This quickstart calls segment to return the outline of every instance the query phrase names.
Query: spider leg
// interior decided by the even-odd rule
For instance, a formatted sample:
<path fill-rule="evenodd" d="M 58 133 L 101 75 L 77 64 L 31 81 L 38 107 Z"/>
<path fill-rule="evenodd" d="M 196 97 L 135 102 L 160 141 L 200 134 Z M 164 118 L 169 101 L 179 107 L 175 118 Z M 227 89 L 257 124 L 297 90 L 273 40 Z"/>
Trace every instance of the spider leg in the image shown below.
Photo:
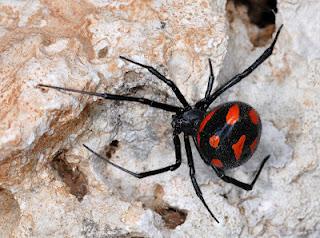
<path fill-rule="evenodd" d="M 205 100 L 204 105 L 204 109 L 207 109 L 213 101 L 225 91 L 241 81 L 242 79 L 246 77 L 251 73 L 261 64 L 271 55 L 283 25 L 281 25 L 277 32 L 275 37 L 272 43 L 271 44 L 256 61 L 245 70 L 241 73 L 236 75 L 224 84 L 213 93 L 210 97 Z"/>
<path fill-rule="evenodd" d="M 121 101 L 128 101 L 137 102 L 148 105 L 152 107 L 158 108 L 164 110 L 171 112 L 179 112 L 182 108 L 167 104 L 158 102 L 151 100 L 139 97 L 135 97 L 122 95 L 118 95 L 105 93 L 98 93 L 85 91 L 67 88 L 60 87 L 48 85 L 40 84 L 37 85 L 40 87 L 44 87 L 71 92 L 90 95 L 100 97 L 105 99 Z"/>
<path fill-rule="evenodd" d="M 184 107 L 190 107 L 190 106 L 183 95 L 182 94 L 179 89 L 172 80 L 169 80 L 153 67 L 148 65 L 142 64 L 138 62 L 132 60 L 122 56 L 119 57 L 124 60 L 140 66 L 146 69 L 152 74 L 165 83 L 172 89 L 174 93 L 177 97 Z"/>
<path fill-rule="evenodd" d="M 210 214 L 215 220 L 218 224 L 219 222 L 215 216 L 213 214 L 206 203 L 203 197 L 202 193 L 198 184 L 196 180 L 195 173 L 194 163 L 193 160 L 192 151 L 191 149 L 189 137 L 186 135 L 184 135 L 184 139 L 186 152 L 188 161 L 188 165 L 190 169 L 190 176 L 193 186 L 195 190 L 196 194 L 199 198 Z"/>
<path fill-rule="evenodd" d="M 215 78 L 213 72 L 212 64 L 210 59 L 209 57 L 208 62 L 209 62 L 210 74 L 207 87 L 205 95 L 205 98 L 208 99 L 211 93 L 211 92 Z"/>
<path fill-rule="evenodd" d="M 228 183 L 230 183 L 236 186 L 248 191 L 252 189 L 260 174 L 266 162 L 270 157 L 270 155 L 266 156 L 268 157 L 265 157 L 260 166 L 258 171 L 253 180 L 250 184 L 244 183 L 233 178 L 225 175 L 223 171 L 212 166 L 212 167 L 220 178 L 224 181 Z"/>
<path fill-rule="evenodd" d="M 100 155 L 87 146 L 83 145 L 85 148 L 94 154 L 101 159 L 105 161 L 115 167 L 135 177 L 140 179 L 146 177 L 163 173 L 169 171 L 173 171 L 180 167 L 182 161 L 181 158 L 181 146 L 179 137 L 176 134 L 173 139 L 175 148 L 176 157 L 176 161 L 174 164 L 158 169 L 144 172 L 140 173 L 136 173 L 128 170 L 114 163 L 108 159 Z"/>
<path fill-rule="evenodd" d="M 244 183 L 233 178 L 225 175 L 224 171 L 215 167 L 210 164 L 210 165 L 213 169 L 217 175 L 217 176 L 223 180 L 228 183 L 234 184 L 236 186 L 248 191 L 252 189 L 260 174 L 265 164 L 270 157 L 270 155 L 268 155 L 268 156 L 264 158 L 255 177 L 251 183 L 251 184 Z M 199 154 L 203 161 L 207 161 L 205 159 L 200 152 L 195 140 L 194 138 L 194 144 L 195 144 Z"/>
<path fill-rule="evenodd" d="M 201 110 L 205 110 L 204 107 L 205 104 L 208 99 L 209 101 L 209 99 L 212 89 L 215 78 L 213 72 L 212 64 L 210 58 L 208 60 L 209 62 L 210 74 L 208 82 L 207 87 L 205 94 L 205 97 L 199 101 L 195 104 L 195 108 L 199 108 Z"/>

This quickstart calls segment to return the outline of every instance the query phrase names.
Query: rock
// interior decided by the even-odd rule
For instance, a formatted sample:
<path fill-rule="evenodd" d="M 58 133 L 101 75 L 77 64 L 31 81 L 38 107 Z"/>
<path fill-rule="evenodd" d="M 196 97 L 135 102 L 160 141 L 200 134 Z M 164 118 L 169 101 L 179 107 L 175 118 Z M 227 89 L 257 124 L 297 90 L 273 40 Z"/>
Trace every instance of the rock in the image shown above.
<path fill-rule="evenodd" d="M 244 180 L 249 181 L 246 171 L 253 173 L 259 162 L 265 155 L 271 154 L 271 159 L 253 191 L 249 193 L 233 194 L 229 197 L 242 213 L 243 228 L 240 237 L 294 237 L 298 236 L 319 237 L 319 185 L 318 170 L 319 138 L 318 122 L 319 114 L 319 96 L 317 92 L 319 88 L 319 60 L 316 59 L 319 30 L 315 23 L 318 17 L 317 10 L 319 6 L 319 1 L 302 2 L 282 0 L 277 3 L 278 10 L 276 27 L 284 25 L 275 50 L 269 60 L 258 68 L 252 75 L 224 95 L 220 100 L 239 100 L 247 102 L 255 107 L 260 113 L 263 125 L 262 136 L 259 148 L 251 162 L 244 165 L 241 172 L 237 170 L 236 174 Z M 259 31 L 257 27 L 251 25 L 248 20 L 233 19 L 231 27 L 228 52 L 218 79 L 222 81 L 246 68 L 270 42 L 270 40 L 264 47 L 254 48 L 253 35 Z"/>
<path fill-rule="evenodd" d="M 4 199 L 2 207 L 7 212 L 1 215 L 7 217 L 1 227 L 2 237 L 86 237 L 147 236 L 160 237 L 169 232 L 159 214 L 150 208 L 146 208 L 143 201 L 153 201 L 153 187 L 157 181 L 167 188 L 163 199 L 177 197 L 176 193 L 185 194 L 172 203 L 179 209 L 201 208 L 201 213 L 188 220 L 189 224 L 207 213 L 200 203 L 196 200 L 186 172 L 161 176 L 147 179 L 142 183 L 111 168 L 83 148 L 84 143 L 135 171 L 164 165 L 174 159 L 170 122 L 171 115 L 148 107 L 135 104 L 104 101 L 78 94 L 65 93 L 36 87 L 40 83 L 91 91 L 141 95 L 152 99 L 174 104 L 179 103 L 167 86 L 141 68 L 118 59 L 122 55 L 152 65 L 174 80 L 189 101 L 194 102 L 204 95 L 209 72 L 207 59 L 212 57 L 215 75 L 219 72 L 226 50 L 227 40 L 224 1 L 111 1 L 56 1 L 4 2 L 0 4 L 1 16 L 0 115 L 1 119 L 0 136 L 0 197 Z M 177 234 L 186 234 L 188 227 L 178 226 Z M 183 206 L 185 199 L 190 199 L 190 205 Z M 110 147 L 115 140 L 119 141 L 117 146 Z M 188 187 L 182 187 L 187 180 Z M 175 186 L 173 181 L 181 181 Z M 208 225 L 212 222 L 208 217 Z"/>
<path fill-rule="evenodd" d="M 1 17 L 0 112 L 0 237 L 218 237 L 287 237 L 298 236 L 319 237 L 320 189 L 318 158 L 319 152 L 319 58 L 319 27 L 313 22 L 318 22 L 318 1 L 279 0 L 275 26 L 259 29 L 250 22 L 245 8 L 229 9 L 230 30 L 227 35 L 227 16 L 224 1 L 97 1 L 5 1 L 0 4 Z M 271 153 L 271 157 L 252 191 L 245 192 L 218 179 L 194 151 L 197 177 L 205 199 L 221 224 L 215 223 L 197 197 L 191 184 L 184 151 L 182 166 L 176 171 L 138 180 L 110 166 L 87 151 L 81 144 L 86 145 L 124 167 L 134 171 L 145 171 L 173 163 L 175 157 L 172 141 L 171 114 L 139 104 L 109 101 L 83 95 L 38 88 L 39 83 L 92 91 L 141 96 L 163 102 L 180 105 L 170 89 L 144 69 L 120 60 L 120 55 L 154 66 L 174 81 L 192 104 L 204 95 L 209 73 L 207 58 L 212 58 L 216 78 L 215 87 L 250 65 L 270 43 L 272 34 L 282 23 L 284 26 L 272 56 L 248 77 L 217 99 L 217 103 L 234 100 L 241 100 L 254 106 L 262 117 L 263 129 L 260 145 L 253 158 L 240 168 L 226 173 L 243 181 L 250 181 L 262 158 Z"/>

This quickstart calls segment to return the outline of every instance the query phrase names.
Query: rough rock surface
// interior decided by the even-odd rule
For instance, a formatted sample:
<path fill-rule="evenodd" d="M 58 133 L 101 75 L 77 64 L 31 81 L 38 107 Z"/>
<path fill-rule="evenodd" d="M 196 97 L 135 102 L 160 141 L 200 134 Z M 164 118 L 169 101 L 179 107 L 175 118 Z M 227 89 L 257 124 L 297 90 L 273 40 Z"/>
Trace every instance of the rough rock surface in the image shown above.
<path fill-rule="evenodd" d="M 185 212 L 179 213 L 169 206 L 181 207 L 186 210 L 199 206 L 197 202 L 185 207 L 185 197 L 193 201 L 191 185 L 183 190 L 186 168 L 182 170 L 183 174 L 173 174 L 147 179 L 142 183 L 108 167 L 85 150 L 81 144 L 86 143 L 96 150 L 134 170 L 156 167 L 170 162 L 174 157 L 171 141 L 170 114 L 135 104 L 101 101 L 81 95 L 75 95 L 37 88 L 37 84 L 42 83 L 94 91 L 96 90 L 122 94 L 136 94 L 166 102 L 178 103 L 168 88 L 141 68 L 126 63 L 119 59 L 119 54 L 153 65 L 174 80 L 189 99 L 195 99 L 204 93 L 208 76 L 207 57 L 212 58 L 216 75 L 219 70 L 225 55 L 227 42 L 225 9 L 225 1 L 70 1 L 2 1 L 0 6 L 1 18 L 0 113 L 1 120 L 0 135 L 1 236 L 26 237 L 113 237 L 121 235 L 155 237 L 170 231 L 166 226 L 175 227 L 164 223 L 158 213 L 168 217 L 167 213 L 180 222 L 184 222 Z M 188 219 L 189 225 L 178 229 L 176 234 L 185 234 L 194 219 Z M 158 187 L 165 192 L 156 200 L 154 190 Z M 183 203 L 173 198 L 180 196 Z M 195 83 L 200 87 L 192 87 Z"/>
<path fill-rule="evenodd" d="M 320 28 L 317 24 L 319 1 L 278 0 L 277 27 L 283 22 L 284 28 L 272 57 L 241 83 L 223 95 L 216 101 L 241 100 L 254 106 L 260 113 L 264 125 L 261 143 L 253 159 L 238 170 L 228 173 L 248 182 L 265 154 L 273 155 L 252 192 L 246 192 L 220 181 L 195 153 L 197 177 L 207 203 L 222 223 L 214 222 L 197 198 L 191 185 L 184 153 L 184 162 L 179 170 L 141 180 L 137 180 L 107 165 L 83 148 L 84 143 L 125 167 L 137 172 L 160 167 L 174 161 L 170 122 L 171 115 L 142 105 L 105 101 L 86 96 L 36 88 L 36 84 L 42 83 L 93 91 L 138 95 L 174 104 L 179 104 L 170 90 L 146 71 L 120 60 L 117 56 L 122 55 L 153 65 L 175 81 L 190 102 L 194 102 L 204 94 L 208 76 L 207 57 L 213 59 L 215 75 L 219 76 L 215 86 L 252 63 L 267 45 L 255 47 L 251 35 L 256 31 L 254 27 L 236 17 L 231 21 L 228 41 L 225 1 L 133 1 L 126 0 L 116 1 L 58 1 L 1 1 L 0 6 L 0 78 L 0 237 L 320 237 L 320 185 L 318 160 L 319 150 L 319 76 L 320 62 L 318 58 Z"/>

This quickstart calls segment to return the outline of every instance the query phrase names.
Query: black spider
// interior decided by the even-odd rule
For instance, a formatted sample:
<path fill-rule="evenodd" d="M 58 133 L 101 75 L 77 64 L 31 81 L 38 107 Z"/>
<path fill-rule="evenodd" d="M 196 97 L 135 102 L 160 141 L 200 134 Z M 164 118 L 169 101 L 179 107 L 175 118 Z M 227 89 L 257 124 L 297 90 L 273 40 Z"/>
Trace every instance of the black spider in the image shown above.
<path fill-rule="evenodd" d="M 261 126 L 260 117 L 254 109 L 245 103 L 239 102 L 224 103 L 207 112 L 208 108 L 213 101 L 224 92 L 245 78 L 271 55 L 275 44 L 277 40 L 282 27 L 282 25 L 277 32 L 275 38 L 271 44 L 253 64 L 241 73 L 235 76 L 218 88 L 215 92 L 211 93 L 214 77 L 211 62 L 209 58 L 210 75 L 204 99 L 199 100 L 193 107 L 188 103 L 174 82 L 168 79 L 151 66 L 145 65 L 121 56 L 119 57 L 124 60 L 140 66 L 146 69 L 171 88 L 183 107 L 171 105 L 139 97 L 135 97 L 111 94 L 107 93 L 98 93 L 47 85 L 39 84 L 38 86 L 90 95 L 112 100 L 137 102 L 174 113 L 171 124 L 173 128 L 173 142 L 175 147 L 176 161 L 174 164 L 158 169 L 140 173 L 135 173 L 117 165 L 108 159 L 100 155 L 84 144 L 84 147 L 97 156 L 117 168 L 137 178 L 141 178 L 166 172 L 176 170 L 181 164 L 181 148 L 179 134 L 183 133 L 191 180 L 196 193 L 206 208 L 214 219 L 219 222 L 208 207 L 203 197 L 200 189 L 195 177 L 195 171 L 189 136 L 191 136 L 201 157 L 207 165 L 211 166 L 217 175 L 227 183 L 231 183 L 245 190 L 251 190 L 269 156 L 263 160 L 255 177 L 251 184 L 247 184 L 225 175 L 224 170 L 236 167 L 247 161 L 252 155 L 255 150 L 260 138 L 261 132 Z"/>

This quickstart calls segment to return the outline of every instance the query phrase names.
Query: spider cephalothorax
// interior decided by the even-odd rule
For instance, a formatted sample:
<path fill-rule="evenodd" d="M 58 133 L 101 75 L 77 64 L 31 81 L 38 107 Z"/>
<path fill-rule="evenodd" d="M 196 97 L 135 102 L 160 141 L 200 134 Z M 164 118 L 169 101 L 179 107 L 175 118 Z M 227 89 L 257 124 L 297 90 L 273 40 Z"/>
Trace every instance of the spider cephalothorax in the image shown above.
<path fill-rule="evenodd" d="M 201 121 L 205 114 L 206 113 L 196 108 L 188 108 L 187 110 L 172 116 L 172 122 L 171 124 L 174 130 L 174 133 L 177 134 L 183 133 L 187 135 L 194 136 L 196 135 L 197 131 L 197 129 Z"/>
<path fill-rule="evenodd" d="M 129 101 L 141 103 L 173 113 L 171 124 L 173 128 L 173 142 L 175 147 L 176 157 L 176 163 L 162 168 L 140 173 L 136 173 L 119 166 L 108 159 L 97 153 L 86 145 L 83 146 L 97 156 L 117 168 L 137 178 L 142 178 L 177 169 L 181 164 L 181 147 L 179 134 L 183 133 L 191 180 L 196 193 L 206 208 L 214 219 L 219 222 L 215 217 L 207 205 L 203 197 L 195 176 L 195 171 L 190 142 L 191 136 L 199 153 L 204 162 L 212 168 L 218 176 L 226 182 L 231 183 L 245 190 L 251 190 L 255 183 L 263 167 L 269 156 L 264 158 L 253 180 L 250 184 L 245 183 L 225 175 L 225 170 L 239 166 L 248 160 L 254 152 L 259 142 L 261 133 L 261 121 L 257 112 L 250 106 L 242 102 L 232 102 L 224 103 L 215 107 L 211 110 L 208 109 L 211 103 L 224 92 L 245 78 L 271 55 L 275 44 L 278 38 L 282 25 L 277 32 L 275 38 L 271 44 L 254 63 L 241 73 L 236 75 L 212 93 L 211 93 L 214 80 L 214 76 L 210 59 L 209 58 L 210 75 L 206 92 L 205 97 L 197 102 L 194 106 L 190 106 L 174 82 L 168 79 L 151 66 L 145 65 L 121 56 L 119 57 L 124 60 L 140 66 L 146 69 L 166 84 L 171 88 L 183 107 L 171 105 L 143 98 L 103 93 L 98 93 L 41 84 L 37 86 L 91 95 L 111 100 Z"/>

